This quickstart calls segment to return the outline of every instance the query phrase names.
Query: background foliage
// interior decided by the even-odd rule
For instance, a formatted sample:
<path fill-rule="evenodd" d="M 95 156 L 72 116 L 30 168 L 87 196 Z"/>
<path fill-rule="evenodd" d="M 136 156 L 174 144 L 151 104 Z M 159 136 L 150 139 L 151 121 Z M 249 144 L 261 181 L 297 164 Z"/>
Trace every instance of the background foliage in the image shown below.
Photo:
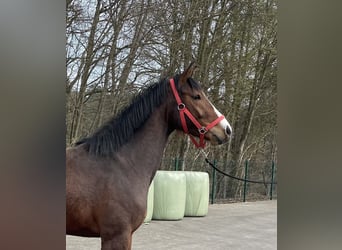
<path fill-rule="evenodd" d="M 195 1 L 159 0 L 67 0 L 66 35 L 67 42 L 66 49 L 67 78 L 66 82 L 67 110 L 66 120 L 67 128 L 66 140 L 68 145 L 93 131 L 107 119 L 118 113 L 129 101 L 131 97 L 147 85 L 157 81 L 162 77 L 181 72 L 194 59 L 200 67 L 193 78 L 200 82 L 209 98 L 227 118 L 233 127 L 233 136 L 228 144 L 218 147 L 208 147 L 209 158 L 218 160 L 220 169 L 239 177 L 244 177 L 244 162 L 248 160 L 254 163 L 250 166 L 250 179 L 270 179 L 272 161 L 276 162 L 277 146 L 276 142 L 277 120 L 276 112 L 277 88 L 277 35 L 276 2 L 272 0 L 201 0 Z M 171 134 L 161 169 L 173 169 L 172 159 L 181 158 L 181 169 L 207 171 L 203 158 L 182 133 Z M 241 194 L 241 183 L 220 176 L 217 181 L 217 198 L 227 199 Z M 267 187 L 252 185 L 248 192 L 263 195 L 268 193 Z"/>

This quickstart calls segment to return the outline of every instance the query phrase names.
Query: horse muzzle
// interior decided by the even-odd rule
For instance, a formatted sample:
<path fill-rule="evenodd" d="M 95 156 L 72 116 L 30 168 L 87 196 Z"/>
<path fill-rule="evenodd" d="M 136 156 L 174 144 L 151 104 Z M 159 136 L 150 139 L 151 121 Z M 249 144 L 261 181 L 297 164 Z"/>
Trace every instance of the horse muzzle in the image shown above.
<path fill-rule="evenodd" d="M 230 139 L 231 135 L 231 129 L 228 128 L 224 129 L 215 127 L 208 131 L 208 132 L 205 139 L 211 143 L 213 145 L 219 145 L 227 143 Z"/>

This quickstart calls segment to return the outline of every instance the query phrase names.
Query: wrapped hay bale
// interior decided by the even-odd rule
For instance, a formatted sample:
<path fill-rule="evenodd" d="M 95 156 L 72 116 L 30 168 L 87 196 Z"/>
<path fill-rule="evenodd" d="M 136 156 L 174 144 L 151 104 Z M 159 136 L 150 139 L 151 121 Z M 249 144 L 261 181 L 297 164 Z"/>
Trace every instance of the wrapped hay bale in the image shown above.
<path fill-rule="evenodd" d="M 186 178 L 184 172 L 174 171 L 157 171 L 156 175 L 154 179 L 154 194 L 153 219 L 160 220 L 179 220 L 183 218 L 185 210 L 186 186 Z"/>
<path fill-rule="evenodd" d="M 208 173 L 204 172 L 200 172 L 184 171 L 186 178 L 186 197 L 185 212 L 185 216 L 206 216 L 208 212 L 209 200 L 209 177 Z"/>
<path fill-rule="evenodd" d="M 152 181 L 149 188 L 147 200 L 147 213 L 145 218 L 144 223 L 149 222 L 152 220 L 153 211 L 154 195 L 154 181 Z"/>

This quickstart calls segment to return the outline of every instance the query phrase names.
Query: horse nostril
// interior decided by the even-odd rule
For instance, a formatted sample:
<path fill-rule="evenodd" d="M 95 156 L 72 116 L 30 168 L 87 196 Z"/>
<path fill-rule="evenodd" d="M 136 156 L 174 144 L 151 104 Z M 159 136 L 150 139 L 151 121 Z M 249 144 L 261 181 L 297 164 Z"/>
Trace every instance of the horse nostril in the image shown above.
<path fill-rule="evenodd" d="M 225 130 L 227 135 L 231 135 L 232 132 L 229 126 L 227 126 Z"/>

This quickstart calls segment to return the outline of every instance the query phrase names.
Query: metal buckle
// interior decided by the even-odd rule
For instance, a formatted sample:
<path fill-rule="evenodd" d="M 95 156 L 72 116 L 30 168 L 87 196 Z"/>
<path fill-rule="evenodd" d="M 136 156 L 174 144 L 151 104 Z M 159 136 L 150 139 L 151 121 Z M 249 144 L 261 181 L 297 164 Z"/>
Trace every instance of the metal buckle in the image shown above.
<path fill-rule="evenodd" d="M 198 130 L 200 134 L 204 134 L 207 133 L 207 129 L 204 127 L 200 128 Z"/>
<path fill-rule="evenodd" d="M 186 107 L 184 103 L 180 103 L 179 105 L 178 103 L 178 108 L 177 106 L 178 110 L 182 110 L 186 108 L 184 107 Z"/>

